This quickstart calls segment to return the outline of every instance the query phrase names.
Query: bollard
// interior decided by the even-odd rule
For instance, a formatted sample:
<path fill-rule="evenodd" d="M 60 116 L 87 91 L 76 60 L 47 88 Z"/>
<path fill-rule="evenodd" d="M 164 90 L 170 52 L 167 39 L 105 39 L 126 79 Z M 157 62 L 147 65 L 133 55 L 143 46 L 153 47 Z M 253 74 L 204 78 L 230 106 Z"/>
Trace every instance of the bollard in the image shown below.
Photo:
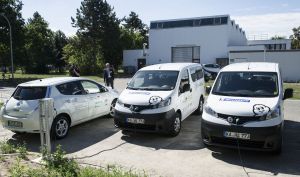
<path fill-rule="evenodd" d="M 40 114 L 39 118 L 40 126 L 40 130 L 41 146 L 42 150 L 46 150 L 49 153 L 51 153 L 51 149 L 50 130 L 50 126 L 53 119 L 53 103 L 54 103 L 52 98 L 47 98 L 39 100 L 39 114 Z"/>

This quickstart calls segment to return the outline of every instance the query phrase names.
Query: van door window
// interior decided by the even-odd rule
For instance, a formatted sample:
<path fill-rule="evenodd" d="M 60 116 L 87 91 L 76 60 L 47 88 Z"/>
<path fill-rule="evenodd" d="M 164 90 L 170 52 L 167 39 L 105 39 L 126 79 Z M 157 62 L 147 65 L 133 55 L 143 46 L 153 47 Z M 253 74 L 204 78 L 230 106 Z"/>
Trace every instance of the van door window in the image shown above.
<path fill-rule="evenodd" d="M 180 86 L 179 87 L 181 93 L 184 87 L 184 85 L 190 84 L 189 83 L 189 74 L 187 69 L 185 70 L 184 70 L 181 77 Z"/>
<path fill-rule="evenodd" d="M 190 70 L 191 74 L 192 81 L 194 82 L 203 78 L 203 71 L 200 67 L 196 67 L 194 68 L 193 68 Z"/>

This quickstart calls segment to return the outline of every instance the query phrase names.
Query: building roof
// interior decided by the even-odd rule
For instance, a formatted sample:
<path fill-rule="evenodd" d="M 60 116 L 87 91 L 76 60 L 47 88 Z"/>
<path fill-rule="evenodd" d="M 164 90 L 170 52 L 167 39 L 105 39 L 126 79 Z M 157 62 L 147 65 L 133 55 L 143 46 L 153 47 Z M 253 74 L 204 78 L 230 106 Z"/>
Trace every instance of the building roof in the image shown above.
<path fill-rule="evenodd" d="M 200 64 L 194 63 L 163 63 L 165 64 L 160 64 L 152 65 L 145 67 L 139 70 L 166 70 L 175 71 L 179 71 L 188 66 L 196 65 L 201 66 Z"/>
<path fill-rule="evenodd" d="M 241 63 L 237 63 L 231 64 L 225 67 L 221 70 L 222 72 L 239 71 L 248 71 L 265 72 L 278 72 L 278 63 L 260 62 L 245 62 Z"/>
<path fill-rule="evenodd" d="M 19 86 L 48 86 L 55 85 L 63 83 L 68 82 L 79 80 L 83 80 L 83 78 L 77 77 L 54 77 L 52 78 L 48 78 L 35 80 L 20 84 Z"/>

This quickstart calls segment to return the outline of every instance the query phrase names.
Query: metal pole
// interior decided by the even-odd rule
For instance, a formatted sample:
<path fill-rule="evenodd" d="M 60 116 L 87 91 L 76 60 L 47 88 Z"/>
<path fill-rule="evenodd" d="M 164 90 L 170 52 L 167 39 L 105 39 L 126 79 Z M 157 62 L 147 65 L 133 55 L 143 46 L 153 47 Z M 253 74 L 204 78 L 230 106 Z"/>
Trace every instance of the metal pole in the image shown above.
<path fill-rule="evenodd" d="M 13 55 L 12 40 L 12 31 L 10 22 L 6 16 L 2 13 L 0 15 L 4 17 L 4 19 L 8 22 L 10 34 L 10 45 L 11 59 L 11 69 L 12 79 L 14 79 L 14 68 L 13 59 Z"/>

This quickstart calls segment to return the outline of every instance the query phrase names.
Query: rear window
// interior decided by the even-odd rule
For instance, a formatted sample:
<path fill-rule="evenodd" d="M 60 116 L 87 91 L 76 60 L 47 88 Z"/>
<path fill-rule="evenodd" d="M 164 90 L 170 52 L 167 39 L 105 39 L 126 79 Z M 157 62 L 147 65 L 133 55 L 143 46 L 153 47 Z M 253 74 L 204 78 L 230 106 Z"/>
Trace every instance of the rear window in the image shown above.
<path fill-rule="evenodd" d="M 34 100 L 41 99 L 45 98 L 47 89 L 47 87 L 18 87 L 13 95 L 13 99 L 14 98 L 18 100 Z"/>

